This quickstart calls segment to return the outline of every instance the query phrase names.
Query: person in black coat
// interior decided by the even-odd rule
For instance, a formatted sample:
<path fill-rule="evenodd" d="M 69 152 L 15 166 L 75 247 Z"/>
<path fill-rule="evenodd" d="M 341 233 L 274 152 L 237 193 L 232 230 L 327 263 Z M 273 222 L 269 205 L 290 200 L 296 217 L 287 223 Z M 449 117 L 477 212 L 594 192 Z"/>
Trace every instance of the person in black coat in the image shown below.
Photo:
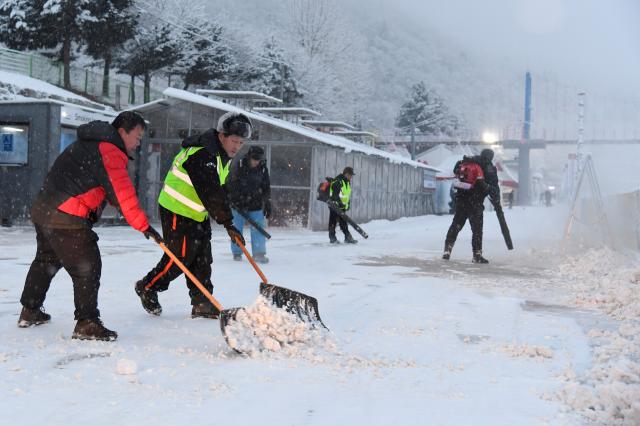
<path fill-rule="evenodd" d="M 241 211 L 247 215 L 254 221 L 264 228 L 266 219 L 270 218 L 272 209 L 269 172 L 267 168 L 263 148 L 256 146 L 251 146 L 245 156 L 239 161 L 233 164 L 227 185 L 228 197 L 232 210 L 234 226 L 242 232 L 244 226 L 245 218 L 238 212 Z M 251 246 L 253 259 L 259 263 L 267 263 L 266 250 L 266 238 L 251 225 Z M 242 257 L 242 250 L 232 241 L 231 248 L 234 260 L 240 261 Z"/>
<path fill-rule="evenodd" d="M 473 263 L 489 263 L 482 255 L 484 198 L 488 195 L 493 203 L 499 203 L 500 197 L 497 169 L 492 162 L 494 154 L 491 149 L 484 149 L 479 156 L 465 157 L 454 166 L 454 175 L 461 176 L 461 169 L 464 164 L 477 164 L 481 169 L 479 175 L 471 187 L 466 187 L 464 182 L 456 188 L 455 201 L 455 214 L 446 237 L 443 257 L 444 261 L 449 259 L 458 234 L 468 219 L 472 230 Z"/>
<path fill-rule="evenodd" d="M 148 238 L 158 236 L 157 231 L 150 226 L 146 215 L 140 206 L 134 187 L 127 171 L 128 161 L 139 145 L 146 128 L 145 119 L 136 112 L 126 111 L 119 114 L 113 122 L 93 121 L 78 127 L 78 139 L 64 150 L 54 162 L 31 209 L 31 219 L 35 226 L 37 246 L 35 258 L 29 269 L 20 301 L 23 307 L 18 322 L 19 327 L 25 328 L 50 322 L 51 316 L 44 312 L 43 306 L 53 278 L 62 267 L 67 271 L 73 283 L 76 325 L 72 335 L 72 339 L 113 341 L 117 338 L 117 332 L 107 329 L 101 321 L 98 306 L 98 296 L 102 266 L 97 234 L 91 229 L 98 220 L 107 201 L 119 209 L 130 226 L 141 232 Z"/>

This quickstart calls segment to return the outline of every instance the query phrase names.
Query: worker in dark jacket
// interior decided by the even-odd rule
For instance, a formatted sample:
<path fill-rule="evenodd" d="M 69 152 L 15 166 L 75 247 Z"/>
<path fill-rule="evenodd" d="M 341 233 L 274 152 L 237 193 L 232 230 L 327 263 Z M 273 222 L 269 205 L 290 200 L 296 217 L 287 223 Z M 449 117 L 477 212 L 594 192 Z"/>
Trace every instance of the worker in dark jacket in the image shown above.
<path fill-rule="evenodd" d="M 355 174 L 352 167 L 345 167 L 342 173 L 337 176 L 332 180 L 329 192 L 329 202 L 333 204 L 344 212 L 348 211 L 351 206 L 350 202 L 351 192 L 351 179 Z M 335 244 L 340 244 L 336 237 L 336 225 L 338 224 L 345 237 L 344 243 L 353 244 L 357 243 L 349 231 L 347 222 L 337 213 L 330 209 L 329 223 L 328 227 L 330 243 Z"/>
<path fill-rule="evenodd" d="M 500 201 L 500 193 L 498 182 L 497 169 L 492 163 L 494 152 L 490 149 L 484 149 L 479 156 L 469 157 L 464 157 L 463 160 L 457 162 L 454 168 L 454 173 L 458 178 L 455 184 L 456 188 L 455 201 L 455 213 L 446 237 L 443 259 L 449 260 L 454 245 L 458 234 L 468 219 L 470 223 L 472 232 L 472 240 L 473 262 L 485 264 L 489 261 L 482 256 L 483 224 L 484 200 L 488 194 L 493 204 Z"/>
<path fill-rule="evenodd" d="M 212 292 L 211 271 L 212 258 L 211 245 L 211 227 L 209 216 L 225 228 L 232 242 L 238 237 L 244 245 L 242 235 L 234 226 L 225 188 L 231 160 L 241 148 L 247 138 L 251 136 L 252 127 L 248 117 L 239 113 L 226 113 L 220 118 L 216 129 L 210 129 L 202 134 L 186 138 L 182 143 L 182 148 L 174 159 L 159 196 L 159 210 L 165 244 L 203 285 L 208 291 Z M 170 282 L 182 274 L 182 270 L 165 254 L 154 268 L 141 280 L 136 283 L 135 288 L 144 309 L 150 314 L 160 315 L 162 310 L 157 293 L 168 289 Z M 191 317 L 218 318 L 219 312 L 187 276 L 187 285 L 192 306 Z"/>
<path fill-rule="evenodd" d="M 78 140 L 65 149 L 57 158 L 48 174 L 31 210 L 31 219 L 36 228 L 37 251 L 28 273 L 21 299 L 23 307 L 18 324 L 22 328 L 49 322 L 51 316 L 44 312 L 42 307 L 52 279 L 62 266 L 67 271 L 73 281 L 76 325 L 72 337 L 76 339 L 115 340 L 118 334 L 103 326 L 98 308 L 98 295 L 101 271 L 101 258 L 97 243 L 98 237 L 92 229 L 92 225 L 100 216 L 105 200 L 120 209 L 127 222 L 135 229 L 144 233 L 147 238 L 158 234 L 148 223 L 147 217 L 141 208 L 127 170 L 128 159 L 140 144 L 146 125 L 143 117 L 134 112 L 123 112 L 111 123 L 94 121 L 79 127 L 77 132 Z"/>
<path fill-rule="evenodd" d="M 240 210 L 264 229 L 265 223 L 265 218 L 269 218 L 271 214 L 270 187 L 269 175 L 265 160 L 263 147 L 251 146 L 245 156 L 239 161 L 232 163 L 232 170 L 227 184 L 228 196 L 232 209 L 234 226 L 242 232 L 244 225 L 245 219 L 238 211 Z M 251 225 L 251 246 L 253 259 L 259 263 L 269 263 L 266 254 L 266 238 Z M 234 260 L 242 260 L 242 250 L 232 241 L 231 248 Z"/>

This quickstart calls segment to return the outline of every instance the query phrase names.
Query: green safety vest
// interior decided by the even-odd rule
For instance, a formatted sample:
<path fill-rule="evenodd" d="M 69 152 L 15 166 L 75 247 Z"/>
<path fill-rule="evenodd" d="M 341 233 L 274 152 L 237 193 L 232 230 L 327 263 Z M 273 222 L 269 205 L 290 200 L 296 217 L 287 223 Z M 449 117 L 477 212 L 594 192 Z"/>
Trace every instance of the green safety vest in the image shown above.
<path fill-rule="evenodd" d="M 160 205 L 175 213 L 192 219 L 198 222 L 202 222 L 208 217 L 208 213 L 197 194 L 188 174 L 182 165 L 190 157 L 204 147 L 191 147 L 184 148 L 177 154 L 172 163 L 172 167 L 165 178 L 164 185 L 160 193 L 158 201 Z M 229 173 L 231 160 L 228 160 L 226 164 L 222 163 L 221 155 L 216 156 L 218 174 L 220 185 L 223 186 Z"/>
<path fill-rule="evenodd" d="M 341 189 L 339 195 L 339 197 L 341 201 L 344 205 L 346 210 L 348 210 L 350 201 L 351 189 L 350 183 L 346 180 L 343 180 L 342 183 Z M 333 194 L 333 181 L 330 187 L 330 196 L 334 195 Z"/>

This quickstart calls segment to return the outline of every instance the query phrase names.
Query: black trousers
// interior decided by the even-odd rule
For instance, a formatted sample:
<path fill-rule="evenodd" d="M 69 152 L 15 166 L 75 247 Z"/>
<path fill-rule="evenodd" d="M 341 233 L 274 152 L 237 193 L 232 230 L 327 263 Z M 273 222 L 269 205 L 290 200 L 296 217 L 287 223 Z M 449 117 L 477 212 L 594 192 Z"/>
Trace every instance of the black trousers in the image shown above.
<path fill-rule="evenodd" d="M 328 228 L 330 238 L 336 236 L 336 225 L 338 224 L 345 237 L 351 234 L 348 229 L 348 225 L 346 221 L 339 215 L 330 209 L 329 223 Z"/>
<path fill-rule="evenodd" d="M 40 308 L 43 304 L 53 278 L 63 266 L 72 279 L 74 291 L 75 315 L 75 320 L 92 319 L 99 318 L 100 314 L 98 307 L 98 293 L 100 285 L 101 267 L 101 257 L 97 243 L 98 237 L 89 227 L 77 229 L 58 229 L 43 227 L 35 225 L 36 230 L 37 248 L 36 255 L 29 269 L 20 302 L 24 307 L 32 309 Z"/>
<path fill-rule="evenodd" d="M 455 211 L 452 223 L 447 234 L 445 244 L 445 251 L 451 252 L 457 238 L 458 234 L 463 227 L 468 219 L 470 223 L 472 232 L 472 247 L 473 253 L 482 253 L 483 223 L 483 214 L 484 208 L 482 199 L 471 197 L 464 197 L 458 196 L 455 203 Z"/>
<path fill-rule="evenodd" d="M 211 225 L 208 218 L 202 222 L 198 222 L 170 211 L 159 205 L 163 236 L 166 245 L 181 261 L 198 280 L 211 292 L 213 288 L 211 281 L 211 266 L 212 262 L 211 239 Z M 146 288 L 157 291 L 164 291 L 168 289 L 170 283 L 184 272 L 165 254 L 158 263 L 143 279 Z M 189 278 L 185 276 L 192 305 L 208 302 L 208 300 Z"/>

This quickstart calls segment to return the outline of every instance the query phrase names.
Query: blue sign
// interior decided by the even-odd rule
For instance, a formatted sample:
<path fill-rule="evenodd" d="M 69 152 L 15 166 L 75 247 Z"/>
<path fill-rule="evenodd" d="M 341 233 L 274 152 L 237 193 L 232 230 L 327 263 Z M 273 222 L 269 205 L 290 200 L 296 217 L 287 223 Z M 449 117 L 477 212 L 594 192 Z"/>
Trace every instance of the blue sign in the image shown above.
<path fill-rule="evenodd" d="M 13 152 L 13 139 L 14 135 L 12 134 L 2 134 L 2 141 L 3 151 L 6 152 Z"/>

